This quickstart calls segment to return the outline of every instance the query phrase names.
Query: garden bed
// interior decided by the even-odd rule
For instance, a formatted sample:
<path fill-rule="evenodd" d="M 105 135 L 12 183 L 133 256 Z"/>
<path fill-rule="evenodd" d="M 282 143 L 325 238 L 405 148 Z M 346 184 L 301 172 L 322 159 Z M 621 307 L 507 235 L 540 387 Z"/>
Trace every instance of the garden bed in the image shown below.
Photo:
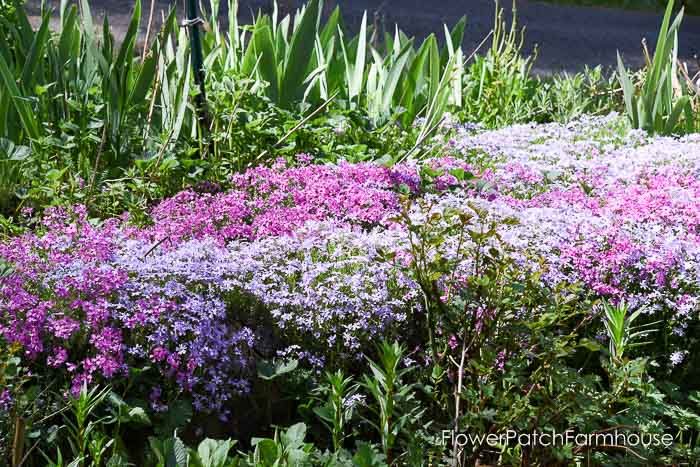
<path fill-rule="evenodd" d="M 478 251 L 490 259 L 482 267 L 509 257 L 508 277 L 559 300 L 572 293 L 591 308 L 579 310 L 586 325 L 580 335 L 606 342 L 600 300 L 630 304 L 665 337 L 647 348 L 661 373 L 685 386 L 695 358 L 699 262 L 700 139 L 695 134 L 683 138 L 653 137 L 629 129 L 625 120 L 615 115 L 584 119 L 568 124 L 520 125 L 489 132 L 450 124 L 442 131 L 450 146 L 446 157 L 386 168 L 372 163 L 315 165 L 303 154 L 290 166 L 283 162 L 246 171 L 232 180 L 232 190 L 218 191 L 216 184 L 183 192 L 154 206 L 146 226 L 131 225 L 127 217 L 92 223 L 82 207 L 50 210 L 35 231 L 3 243 L 0 254 L 14 266 L 0 283 L 0 303 L 6 311 L 0 323 L 2 336 L 26 362 L 26 372 L 36 373 L 47 366 L 55 379 L 68 380 L 76 397 L 85 383 L 128 388 L 130 400 L 140 394 L 154 413 L 167 413 L 174 400 L 191 399 L 194 411 L 237 419 L 238 400 L 250 397 L 257 359 L 292 359 L 312 374 L 341 367 L 350 372 L 363 365 L 378 338 L 391 338 L 412 349 L 410 361 L 425 367 L 433 356 L 416 337 L 423 335 L 427 311 L 420 267 L 447 262 L 450 272 L 436 276 L 442 303 L 449 304 L 481 278 Z M 546 302 L 526 307 L 523 302 L 507 312 L 504 304 L 479 312 L 479 327 L 500 329 L 520 319 L 537 322 L 550 310 Z M 523 334 L 519 341 L 486 340 L 483 348 L 498 354 L 493 367 L 503 372 L 519 347 L 538 344 Z M 435 335 L 448 341 L 448 353 L 464 344 L 460 335 Z M 432 322 L 439 334 L 447 333 L 448 322 Z M 5 405 L 19 395 L 4 392 Z"/>
<path fill-rule="evenodd" d="M 106 20 L 99 35 L 87 0 L 59 7 L 60 28 L 46 11 L 35 29 L 20 2 L 0 6 L 0 166 L 0 465 L 211 467 L 268 466 L 679 465 L 700 460 L 699 318 L 700 278 L 700 90 L 697 76 L 679 60 L 682 17 L 669 2 L 654 47 L 641 71 L 620 55 L 614 75 L 598 66 L 573 75 L 535 76 L 536 56 L 525 53 L 525 35 L 515 18 L 496 6 L 492 28 L 477 54 L 460 47 L 471 32 L 465 18 L 417 41 L 396 28 L 384 35 L 383 17 L 363 14 L 347 27 L 341 13 L 313 0 L 293 16 L 260 14 L 251 26 L 236 24 L 237 1 L 228 2 L 228 22 L 219 23 L 219 3 L 213 2 L 206 27 L 172 10 L 146 38 L 139 32 L 145 11 L 137 0 L 125 35 L 114 37 Z M 530 2 L 527 11 L 550 7 L 570 41 L 569 8 Z M 445 15 L 462 7 L 447 3 Z"/>

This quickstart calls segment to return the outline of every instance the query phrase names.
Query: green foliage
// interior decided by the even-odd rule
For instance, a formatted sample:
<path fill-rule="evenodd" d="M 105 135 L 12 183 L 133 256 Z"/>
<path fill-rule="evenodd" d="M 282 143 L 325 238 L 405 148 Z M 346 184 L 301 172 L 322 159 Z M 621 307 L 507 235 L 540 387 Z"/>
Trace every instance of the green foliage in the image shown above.
<path fill-rule="evenodd" d="M 257 367 L 258 373 L 258 377 L 264 380 L 272 380 L 295 370 L 298 365 L 298 360 L 289 360 L 267 361 L 262 361 L 258 362 Z"/>
<path fill-rule="evenodd" d="M 278 466 L 295 466 L 310 465 L 311 452 L 313 449 L 313 445 L 305 442 L 307 426 L 303 423 L 298 423 L 285 430 L 276 430 L 273 438 L 253 438 L 252 443 L 255 448 L 253 453 L 246 458 L 240 465 L 244 466 L 248 465 L 253 466 L 263 465 Z"/>
<path fill-rule="evenodd" d="M 456 112 L 460 120 L 474 122 L 487 127 L 499 127 L 510 124 L 532 122 L 568 122 L 584 114 L 605 114 L 622 108 L 615 88 L 617 84 L 611 77 L 604 76 L 601 67 L 587 68 L 582 72 L 571 74 L 564 73 L 541 77 L 532 76 L 532 68 L 536 59 L 536 50 L 532 56 L 524 56 L 523 49 L 525 29 L 518 26 L 517 11 L 514 6 L 510 26 L 504 20 L 502 8 L 497 5 L 491 45 L 484 55 L 476 54 L 472 63 L 467 65 L 463 78 L 464 82 L 462 104 Z"/>
<path fill-rule="evenodd" d="M 654 332 L 653 326 L 657 323 L 650 323 L 636 327 L 632 325 L 644 310 L 639 309 L 630 314 L 626 303 L 621 302 L 616 305 L 612 305 L 606 301 L 602 304 L 605 315 L 605 326 L 610 344 L 610 356 L 613 361 L 620 361 L 627 350 L 643 344 L 639 342 L 633 342 L 639 338 Z"/>
<path fill-rule="evenodd" d="M 0 139 L 0 212 L 12 208 L 11 203 L 22 182 L 22 167 L 27 161 L 31 154 L 29 148 L 25 146 L 18 146 L 6 139 Z"/>
<path fill-rule="evenodd" d="M 225 467 L 230 464 L 229 461 L 229 453 L 235 444 L 235 441 L 229 440 L 215 440 L 207 438 L 200 443 L 196 451 L 191 453 L 192 463 L 198 467 Z"/>
<path fill-rule="evenodd" d="M 415 399 L 414 391 L 415 385 L 406 383 L 406 376 L 413 368 L 401 368 L 405 354 L 405 350 L 397 341 L 392 344 L 383 341 L 378 348 L 379 362 L 369 361 L 371 375 L 364 375 L 362 385 L 367 390 L 374 400 L 375 406 L 372 411 L 374 416 L 369 422 L 379 433 L 383 454 L 390 465 L 396 457 L 395 448 L 398 437 L 410 428 L 410 424 L 415 423 L 421 414 Z"/>
<path fill-rule="evenodd" d="M 547 78 L 540 79 L 536 87 L 536 92 L 533 98 L 533 109 L 530 113 L 529 119 L 540 122 L 554 121 L 567 123 L 585 114 L 604 115 L 614 111 L 622 110 L 623 104 L 621 96 L 616 89 L 617 81 L 613 75 L 609 76 L 604 75 L 601 66 L 593 68 L 586 67 L 583 72 L 572 74 L 565 73 Z"/>
<path fill-rule="evenodd" d="M 84 462 L 89 457 L 94 464 L 100 465 L 102 459 L 114 441 L 106 436 L 99 428 L 100 424 L 104 423 L 105 419 L 95 417 L 97 408 L 103 403 L 110 391 L 109 387 L 101 388 L 95 386 L 88 390 L 84 385 L 78 396 L 69 400 L 69 415 L 64 414 L 64 426 L 68 433 L 67 440 L 71 448 L 73 457 Z"/>
<path fill-rule="evenodd" d="M 18 5 L 23 4 L 23 1 L 17 0 L 4 0 L 0 5 L 0 17 L 4 20 L 11 18 Z"/>
<path fill-rule="evenodd" d="M 462 209 L 440 209 L 429 202 L 411 202 L 403 217 L 411 236 L 411 271 L 425 295 L 426 314 L 418 340 L 426 343 L 431 354 L 430 367 L 422 376 L 433 390 L 425 411 L 455 432 L 480 433 L 503 433 L 510 429 L 520 433 L 573 430 L 582 433 L 606 432 L 616 427 L 622 431 L 674 436 L 686 432 L 686 423 L 681 415 L 689 405 L 669 384 L 659 384 L 652 376 L 653 360 L 634 351 L 650 333 L 654 323 L 636 326 L 640 311 L 629 314 L 626 305 L 603 304 L 604 314 L 602 322 L 595 319 L 590 309 L 596 306 L 578 284 L 570 284 L 551 291 L 543 287 L 539 273 L 525 272 L 509 258 L 508 249 L 498 236 L 498 223 L 490 219 L 476 206 L 467 205 Z M 627 447 L 634 452 L 629 456 L 624 448 L 611 452 L 596 446 L 582 448 L 570 445 L 540 446 L 536 449 L 503 442 L 500 446 L 470 444 L 461 447 L 445 446 L 438 454 L 444 463 L 519 465 L 526 459 L 533 465 L 549 465 L 590 461 L 604 465 L 644 465 L 649 462 L 670 462 L 678 452 L 664 446 Z M 607 329 L 610 340 L 610 353 L 594 337 L 603 329 Z M 456 271 L 466 262 L 471 273 L 463 283 Z M 687 453 L 695 448 L 693 440 L 681 448 Z M 503 219 L 497 222 L 508 224 L 511 220 Z"/>
<path fill-rule="evenodd" d="M 372 117 L 365 111 L 366 93 L 360 85 L 362 102 L 347 99 L 344 79 L 337 80 L 320 95 L 320 78 L 301 82 L 301 91 L 290 92 L 285 102 L 269 100 L 270 87 L 260 77 L 260 63 L 273 58 L 268 54 L 252 55 L 253 46 L 243 29 L 232 23 L 226 36 L 217 25 L 204 35 L 206 84 L 212 120 L 207 132 L 200 131 L 190 100 L 193 93 L 188 41 L 184 30 L 177 25 L 172 11 L 142 59 L 134 55 L 135 27 L 142 11 L 136 6 L 128 34 L 118 48 L 106 24 L 101 37 L 95 33 L 89 4 L 83 3 L 79 9 L 64 2 L 60 11 L 61 27 L 55 35 L 48 29 L 49 13 L 44 14 L 40 29 L 32 31 L 23 8 L 17 8 L 11 33 L 4 40 L 12 46 L 3 49 L 3 83 L 0 87 L 0 135 L 4 135 L 0 165 L 3 213 L 9 213 L 21 206 L 38 207 L 53 204 L 89 203 L 99 216 L 118 215 L 129 209 L 136 220 L 152 200 L 172 194 L 204 178 L 226 182 L 231 174 L 252 165 L 282 156 L 292 158 L 299 152 L 309 152 L 327 160 L 363 160 L 395 157 L 414 145 L 421 130 L 410 125 L 435 90 L 422 84 L 420 93 L 396 80 L 399 69 L 394 65 L 390 87 L 381 86 L 382 106 Z M 300 19 L 313 17 L 314 5 L 300 12 L 299 22 L 260 17 L 252 29 L 269 27 L 275 36 L 275 54 L 284 52 L 284 60 L 273 67 L 289 71 L 289 78 L 279 77 L 288 90 L 302 66 L 294 62 L 309 56 L 299 53 L 305 35 L 298 27 L 312 28 L 327 49 L 340 40 L 340 16 L 337 10 L 321 30 L 314 21 Z M 403 101 L 421 104 L 402 116 L 404 128 L 394 125 L 396 109 L 385 113 L 386 105 L 396 106 L 401 93 Z M 326 74 L 342 66 L 339 46 L 332 56 L 334 63 L 323 69 Z M 424 73 L 426 52 L 412 66 L 414 74 Z M 358 73 L 364 86 L 368 66 L 363 59 Z M 251 56 L 255 56 L 253 76 L 244 75 Z M 315 105 L 311 110 L 300 109 L 297 104 L 303 99 Z M 350 40 L 345 49 L 354 54 L 358 40 Z M 445 108 L 433 105 L 436 118 Z M 341 96 L 329 103 L 330 91 Z M 235 19 L 236 2 L 229 9 Z M 432 69 L 441 69 L 434 57 Z M 402 34 L 401 43 L 411 43 Z"/>
<path fill-rule="evenodd" d="M 162 38 L 168 35 L 174 23 L 174 14 L 166 21 L 161 37 L 155 41 L 143 62 L 133 57 L 140 16 L 140 4 L 136 4 L 130 26 L 120 48 L 116 49 L 106 21 L 102 38 L 96 37 L 88 2 L 82 2 L 79 15 L 77 6 L 62 2 L 59 29 L 55 34 L 49 31 L 50 12 L 44 12 L 38 31 L 33 31 L 23 8 L 16 8 L 14 24 L 4 40 L 10 43 L 0 58 L 0 111 L 0 133 L 4 136 L 2 169 L 3 177 L 12 176 L 12 183 L 2 184 L 15 195 L 2 198 L 9 204 L 1 207 L 11 209 L 19 196 L 48 205 L 60 193 L 75 193 L 77 184 L 87 188 L 78 187 L 84 197 L 100 179 L 99 174 L 120 175 L 120 169 L 132 163 L 137 150 L 142 151 L 149 133 L 141 131 L 146 123 L 158 123 L 158 119 L 152 119 L 145 102 L 156 81 L 156 64 L 161 52 Z M 72 189 L 65 188 L 73 183 Z"/>
<path fill-rule="evenodd" d="M 504 11 L 497 3 L 490 49 L 482 56 L 476 56 L 470 66 L 465 85 L 465 105 L 462 111 L 464 119 L 481 123 L 487 126 L 498 126 L 527 119 L 529 109 L 527 105 L 535 91 L 536 81 L 531 77 L 530 73 L 535 57 L 523 57 L 522 52 L 524 37 L 524 29 L 520 29 L 517 24 L 517 14 L 514 1 L 513 10 L 513 19 L 509 27 L 503 17 Z"/>
<path fill-rule="evenodd" d="M 683 17 L 682 8 L 671 24 L 674 1 L 670 0 L 667 5 L 653 57 L 646 70 L 641 87 L 638 91 L 618 52 L 618 73 L 623 92 L 627 115 L 633 127 L 643 129 L 653 134 L 675 134 L 692 132 L 695 127 L 695 118 L 690 98 L 678 70 L 678 30 Z"/>
<path fill-rule="evenodd" d="M 258 15 L 250 29 L 251 33 L 246 48 L 244 32 L 232 31 L 227 41 L 219 35 L 209 44 L 214 55 L 211 61 L 213 74 L 234 73 L 247 77 L 254 76 L 265 83 L 264 92 L 271 101 L 285 109 L 294 109 L 301 102 L 303 107 L 317 108 L 337 93 L 337 105 L 347 110 L 362 109 L 376 127 L 400 117 L 401 124 L 408 127 L 423 111 L 430 119 L 434 113 L 440 118 L 446 109 L 446 102 L 429 111 L 429 107 L 438 94 L 448 94 L 453 105 L 461 104 L 461 85 L 463 70 L 463 60 L 461 46 L 466 20 L 461 20 L 451 32 L 446 29 L 446 47 L 440 52 L 435 36 L 429 36 L 417 50 L 413 46 L 413 40 L 397 29 L 393 37 L 386 37 L 383 50 L 370 43 L 368 37 L 372 32 L 364 14 L 357 37 L 349 37 L 342 23 L 339 9 L 335 9 L 323 25 L 321 17 L 319 1 L 314 0 L 297 11 L 296 15 L 279 18 L 277 8 L 272 15 Z M 223 56 L 243 58 L 222 61 L 216 59 Z M 238 6 L 234 3 L 228 6 L 234 10 Z M 215 51 L 215 46 L 228 52 Z M 215 3 L 211 11 L 219 10 Z"/>
<path fill-rule="evenodd" d="M 171 437 L 164 439 L 149 438 L 150 452 L 153 457 L 151 466 L 159 467 L 187 467 L 189 464 L 189 453 L 186 446 L 178 436 L 176 430 Z"/>
<path fill-rule="evenodd" d="M 205 439 L 201 441 L 196 449 L 188 449 L 175 430 L 172 436 L 163 439 L 149 438 L 150 455 L 149 464 L 155 467 L 227 467 L 236 465 L 229 455 L 236 442 L 229 439 L 223 440 Z"/>
<path fill-rule="evenodd" d="M 283 107 L 288 108 L 303 98 L 305 87 L 306 72 L 312 65 L 312 55 L 308 52 L 314 49 L 314 43 L 319 33 L 318 29 L 320 10 L 318 0 L 313 0 L 298 11 L 293 21 L 288 15 L 278 23 L 276 16 L 258 16 L 253 26 L 249 45 L 245 51 L 241 65 L 241 72 L 246 76 L 254 72 L 267 83 L 266 93 L 271 100 Z"/>
<path fill-rule="evenodd" d="M 346 427 L 352 419 L 355 407 L 351 402 L 353 397 L 357 394 L 358 389 L 358 385 L 354 383 L 352 377 L 345 377 L 341 369 L 334 373 L 326 372 L 326 383 L 315 390 L 317 397 L 325 395 L 325 400 L 318 398 L 323 404 L 313 409 L 316 415 L 330 432 L 332 436 L 333 449 L 336 454 L 342 449 L 343 443 L 346 436 Z"/>

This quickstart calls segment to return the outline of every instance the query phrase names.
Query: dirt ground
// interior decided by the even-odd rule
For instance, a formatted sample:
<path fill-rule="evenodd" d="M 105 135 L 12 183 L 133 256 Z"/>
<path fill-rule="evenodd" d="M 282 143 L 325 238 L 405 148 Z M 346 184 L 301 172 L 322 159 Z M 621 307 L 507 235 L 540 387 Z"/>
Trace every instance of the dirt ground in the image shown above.
<path fill-rule="evenodd" d="M 535 68 L 540 74 L 563 70 L 576 71 L 587 65 L 615 66 L 616 50 L 620 50 L 629 66 L 642 64 L 641 39 L 646 38 L 652 49 L 662 15 L 655 13 L 588 7 L 563 6 L 525 0 L 517 0 L 518 22 L 526 27 L 526 50 L 531 51 L 537 45 L 538 57 Z M 493 22 L 494 0 L 330 0 L 331 4 L 339 4 L 345 20 L 350 27 L 357 28 L 364 10 L 368 10 L 370 21 L 377 19 L 378 23 L 393 31 L 393 25 L 398 24 L 406 33 L 421 38 L 432 32 L 438 32 L 441 37 L 442 23 L 452 25 L 463 15 L 467 15 L 467 27 L 465 37 L 465 50 L 468 55 L 489 32 Z M 129 21 L 133 0 L 89 0 L 94 15 L 100 17 L 107 12 L 116 38 L 123 35 Z M 685 17 L 680 36 L 680 55 L 695 70 L 700 63 L 697 57 L 700 53 L 700 17 Z M 239 0 L 239 19 L 248 22 L 258 9 L 270 10 L 272 0 Z M 165 0 L 155 0 L 155 17 L 160 17 L 160 11 L 168 9 L 172 2 Z M 33 21 L 38 21 L 40 0 L 28 0 L 29 8 L 34 16 Z M 142 0 L 144 9 L 141 33 L 145 35 L 150 0 Z M 47 5 L 57 10 L 61 0 L 46 0 Z M 282 0 L 292 7 L 302 0 Z M 177 0 L 178 11 L 184 11 L 181 0 Z M 510 11 L 510 3 L 506 0 L 501 3 Z M 226 16 L 226 5 L 222 5 L 222 18 Z"/>

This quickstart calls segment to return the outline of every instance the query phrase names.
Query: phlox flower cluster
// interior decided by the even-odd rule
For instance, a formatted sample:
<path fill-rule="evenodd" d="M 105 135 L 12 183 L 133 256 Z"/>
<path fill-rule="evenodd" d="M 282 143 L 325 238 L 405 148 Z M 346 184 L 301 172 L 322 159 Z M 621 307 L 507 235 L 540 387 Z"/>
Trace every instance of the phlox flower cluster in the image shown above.
<path fill-rule="evenodd" d="M 415 172 L 408 166 L 387 167 L 370 163 L 327 165 L 305 165 L 306 158 L 300 157 L 301 165 L 289 167 L 281 159 L 271 167 L 258 166 L 232 178 L 232 190 L 211 194 L 186 190 L 156 206 L 151 213 L 152 227 L 132 231 L 135 237 L 153 242 L 163 241 L 166 249 L 189 239 L 211 238 L 222 244 L 238 239 L 254 240 L 258 238 L 291 234 L 307 222 L 331 219 L 347 224 L 366 227 L 376 224 L 397 209 L 396 183 L 415 183 Z"/>

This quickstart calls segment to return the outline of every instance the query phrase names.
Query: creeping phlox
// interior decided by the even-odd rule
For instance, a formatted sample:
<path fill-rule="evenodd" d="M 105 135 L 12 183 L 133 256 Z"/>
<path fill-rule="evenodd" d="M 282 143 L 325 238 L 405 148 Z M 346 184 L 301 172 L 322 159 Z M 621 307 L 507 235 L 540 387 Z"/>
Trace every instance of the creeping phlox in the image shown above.
<path fill-rule="evenodd" d="M 521 261 L 526 264 L 533 255 L 546 261 L 545 279 L 551 283 L 581 281 L 600 296 L 620 300 L 651 313 L 663 310 L 669 313 L 673 333 L 683 334 L 689 322 L 697 314 L 700 262 L 700 135 L 694 134 L 681 138 L 649 137 L 638 131 L 625 131 L 616 115 L 601 118 L 588 118 L 569 125 L 521 125 L 502 130 L 464 136 L 457 145 L 460 151 L 475 147 L 487 152 L 493 163 L 488 176 L 497 195 L 479 202 L 495 217 L 515 217 L 517 224 L 503 226 L 503 238 L 522 254 Z M 671 361 L 675 364 L 680 360 L 677 353 Z"/>
<path fill-rule="evenodd" d="M 248 391 L 256 346 L 311 355 L 316 365 L 358 357 L 379 336 L 411 326 L 410 314 L 420 312 L 420 294 L 407 271 L 407 234 L 398 219 L 403 194 L 432 201 L 432 211 L 478 206 L 490 220 L 517 219 L 498 224 L 500 238 L 525 271 L 538 270 L 545 287 L 580 281 L 595 295 L 670 314 L 671 331 L 682 335 L 697 311 L 700 268 L 700 136 L 652 138 L 624 128 L 623 119 L 613 115 L 601 118 L 587 118 L 569 125 L 521 125 L 488 132 L 456 128 L 446 148 L 451 157 L 388 167 L 371 163 L 312 166 L 303 155 L 293 167 L 279 162 L 270 167 L 256 167 L 233 178 L 230 190 L 186 190 L 152 208 L 150 226 L 136 227 L 120 219 L 92 223 L 84 207 L 48 209 L 38 229 L 0 244 L 0 255 L 13 269 L 0 280 L 0 340 L 20 346 L 25 361 L 60 374 L 74 393 L 84 384 L 127 377 L 133 369 L 149 367 L 156 378 L 149 391 L 154 408 L 163 409 L 166 403 L 163 389 L 192 395 L 196 409 L 224 413 L 228 399 Z M 421 166 L 439 174 L 430 190 L 423 190 Z M 680 365 L 686 352 L 679 338 L 670 361 Z M 465 182 L 453 169 L 475 173 L 478 183 Z M 414 207 L 409 215 L 417 222 L 430 214 Z M 466 263 L 459 271 L 471 271 Z"/>
<path fill-rule="evenodd" d="M 25 359 L 40 368 L 48 366 L 67 381 L 73 395 L 85 384 L 128 377 L 132 371 L 147 367 L 157 375 L 149 393 L 153 409 L 167 410 L 165 385 L 175 394 L 190 393 L 196 409 L 226 414 L 226 401 L 249 390 L 253 348 L 273 345 L 302 346 L 324 362 L 328 354 L 362 357 L 361 349 L 389 327 L 401 324 L 414 299 L 409 278 L 379 258 L 379 250 L 391 248 L 393 237 L 373 230 L 398 210 L 398 184 L 417 186 L 415 166 L 403 166 L 392 169 L 373 164 L 326 166 L 305 165 L 304 160 L 291 169 L 280 162 L 270 168 L 258 167 L 234 178 L 232 191 L 214 194 L 185 191 L 153 208 L 151 226 L 138 228 L 116 218 L 100 223 L 91 221 L 84 206 L 48 209 L 40 229 L 0 244 L 0 256 L 12 266 L 12 273 L 0 279 L 0 340 L 20 346 Z M 279 342 L 261 342 L 259 334 L 270 335 L 270 321 L 283 335 Z M 270 315 L 268 320 L 255 315 L 262 305 Z"/>

